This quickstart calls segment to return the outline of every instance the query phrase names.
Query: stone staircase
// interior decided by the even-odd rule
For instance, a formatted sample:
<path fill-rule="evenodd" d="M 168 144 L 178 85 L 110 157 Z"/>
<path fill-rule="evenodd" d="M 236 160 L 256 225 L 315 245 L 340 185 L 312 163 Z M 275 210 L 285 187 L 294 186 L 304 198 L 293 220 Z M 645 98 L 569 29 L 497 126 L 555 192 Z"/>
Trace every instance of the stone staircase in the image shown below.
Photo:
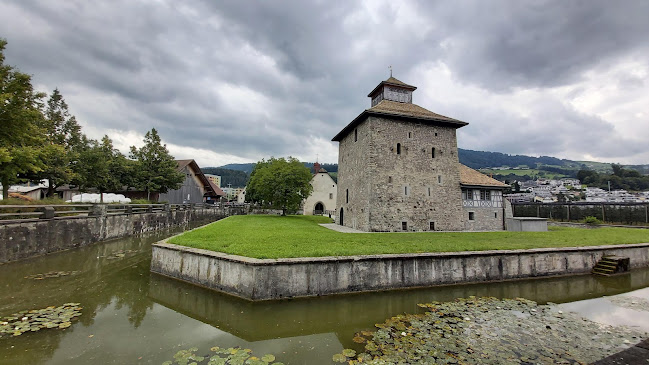
<path fill-rule="evenodd" d="M 592 270 L 592 274 L 605 276 L 609 276 L 611 275 L 629 271 L 630 267 L 630 258 L 626 257 L 622 257 L 611 255 L 607 256 L 604 256 L 600 259 Z"/>

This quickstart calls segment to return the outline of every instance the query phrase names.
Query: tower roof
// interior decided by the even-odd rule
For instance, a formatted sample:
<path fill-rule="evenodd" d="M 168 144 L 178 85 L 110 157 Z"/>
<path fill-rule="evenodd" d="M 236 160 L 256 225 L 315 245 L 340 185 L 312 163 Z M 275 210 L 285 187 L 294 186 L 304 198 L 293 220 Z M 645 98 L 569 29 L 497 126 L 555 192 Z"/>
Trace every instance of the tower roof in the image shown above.
<path fill-rule="evenodd" d="M 394 119 L 410 121 L 433 125 L 440 125 L 458 128 L 468 125 L 468 123 L 438 114 L 412 103 L 403 103 L 387 100 L 383 100 L 375 106 L 365 110 L 335 136 L 331 141 L 340 141 L 351 131 L 367 117 L 371 116 L 386 117 Z"/>
<path fill-rule="evenodd" d="M 370 97 L 374 94 L 381 88 L 385 85 L 388 85 L 400 87 L 408 90 L 413 91 L 417 89 L 416 87 L 405 83 L 391 76 L 387 80 L 383 81 L 376 86 L 368 95 L 368 97 Z"/>

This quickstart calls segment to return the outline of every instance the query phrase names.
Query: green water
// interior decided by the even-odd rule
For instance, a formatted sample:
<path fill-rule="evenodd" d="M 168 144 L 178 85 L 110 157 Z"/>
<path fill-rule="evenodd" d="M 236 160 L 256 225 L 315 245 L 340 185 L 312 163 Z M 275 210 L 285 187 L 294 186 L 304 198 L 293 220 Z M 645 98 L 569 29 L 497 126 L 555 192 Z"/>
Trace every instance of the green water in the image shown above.
<path fill-rule="evenodd" d="M 7 316 L 18 311 L 61 305 L 68 302 L 79 302 L 83 307 L 82 316 L 68 329 L 48 329 L 0 339 L 0 364 L 158 364 L 171 359 L 178 350 L 196 346 L 206 353 L 211 346 L 251 348 L 256 354 L 272 353 L 285 364 L 331 364 L 331 356 L 344 348 L 357 347 L 351 340 L 356 331 L 367 329 L 395 314 L 420 312 L 417 303 L 449 300 L 472 295 L 505 298 L 522 297 L 544 303 L 548 301 L 559 303 L 592 318 L 610 322 L 637 325 L 649 331 L 649 318 L 641 319 L 637 313 L 615 307 L 613 312 L 609 302 L 596 298 L 633 291 L 643 298 L 649 296 L 649 270 L 636 270 L 629 274 L 610 278 L 600 278 L 589 275 L 474 285 L 460 285 L 423 289 L 253 303 L 149 273 L 151 244 L 173 233 L 162 234 L 119 240 L 0 266 L 0 316 Z M 79 271 L 77 275 L 41 280 L 28 280 L 26 276 L 50 271 Z"/>

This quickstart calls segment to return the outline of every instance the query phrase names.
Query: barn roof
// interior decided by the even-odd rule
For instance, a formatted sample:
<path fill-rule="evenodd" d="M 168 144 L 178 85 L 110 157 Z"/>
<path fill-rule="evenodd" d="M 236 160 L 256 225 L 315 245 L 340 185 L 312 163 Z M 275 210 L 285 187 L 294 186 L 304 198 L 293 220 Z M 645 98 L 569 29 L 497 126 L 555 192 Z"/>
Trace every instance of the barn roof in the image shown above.
<path fill-rule="evenodd" d="M 460 163 L 460 183 L 462 186 L 475 187 L 485 187 L 500 188 L 502 189 L 510 186 L 490 177 L 466 166 Z"/>
<path fill-rule="evenodd" d="M 185 160 L 176 160 L 177 166 L 177 171 L 182 171 L 184 168 L 189 166 L 202 183 L 205 189 L 205 196 L 225 196 L 226 194 L 218 187 L 207 178 L 198 165 L 193 159 L 187 159 Z"/>

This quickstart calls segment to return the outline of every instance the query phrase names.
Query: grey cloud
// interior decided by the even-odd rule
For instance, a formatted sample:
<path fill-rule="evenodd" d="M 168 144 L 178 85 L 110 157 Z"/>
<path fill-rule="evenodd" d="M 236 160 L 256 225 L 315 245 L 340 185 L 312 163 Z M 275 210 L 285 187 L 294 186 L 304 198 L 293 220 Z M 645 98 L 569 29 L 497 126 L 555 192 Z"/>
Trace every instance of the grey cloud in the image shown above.
<path fill-rule="evenodd" d="M 381 80 L 388 77 L 387 65 L 393 65 L 396 77 L 411 76 L 406 82 L 418 83 L 412 70 L 424 63 L 445 62 L 460 83 L 477 86 L 498 94 L 516 88 L 541 88 L 569 84 L 579 79 L 584 71 L 616 62 L 618 57 L 633 54 L 646 61 L 649 3 L 642 1 L 626 1 L 620 7 L 603 1 L 563 2 L 476 1 L 369 4 L 371 10 L 356 2 L 258 2 L 253 5 L 237 1 L 180 3 L 170 2 L 153 3 L 124 1 L 104 2 L 67 1 L 61 3 L 15 0 L 0 4 L 0 37 L 8 38 L 7 61 L 34 75 L 36 81 L 50 90 L 58 86 L 79 119 L 98 129 L 134 130 L 141 133 L 155 126 L 168 143 L 207 149 L 253 159 L 273 155 L 297 155 L 309 148 L 313 135 L 329 139 L 370 104 L 365 95 Z M 495 106 L 488 112 L 473 110 L 469 99 L 462 105 L 452 106 L 450 116 L 482 121 L 471 124 L 463 134 L 476 145 L 466 147 L 514 153 L 537 152 L 548 154 L 570 151 L 588 151 L 593 145 L 583 141 L 587 138 L 603 138 L 600 150 L 615 153 L 606 140 L 638 148 L 625 136 L 613 136 L 605 121 L 567 109 L 560 103 L 536 107 L 529 120 L 522 120 L 507 112 L 507 105 Z M 548 124 L 543 108 L 553 108 L 553 120 L 561 120 L 561 126 L 597 125 L 600 134 L 580 134 L 575 130 L 550 138 L 536 126 Z M 250 105 L 222 91 L 228 88 L 254 91 L 264 105 Z M 514 138 L 504 138 L 493 130 L 504 123 L 511 127 Z M 406 5 L 415 6 L 414 19 L 404 19 L 401 12 Z M 644 84 L 646 80 L 619 77 L 621 85 Z M 98 103 L 96 97 L 112 101 L 117 105 Z M 489 144 L 479 138 L 480 134 L 491 136 Z"/>

